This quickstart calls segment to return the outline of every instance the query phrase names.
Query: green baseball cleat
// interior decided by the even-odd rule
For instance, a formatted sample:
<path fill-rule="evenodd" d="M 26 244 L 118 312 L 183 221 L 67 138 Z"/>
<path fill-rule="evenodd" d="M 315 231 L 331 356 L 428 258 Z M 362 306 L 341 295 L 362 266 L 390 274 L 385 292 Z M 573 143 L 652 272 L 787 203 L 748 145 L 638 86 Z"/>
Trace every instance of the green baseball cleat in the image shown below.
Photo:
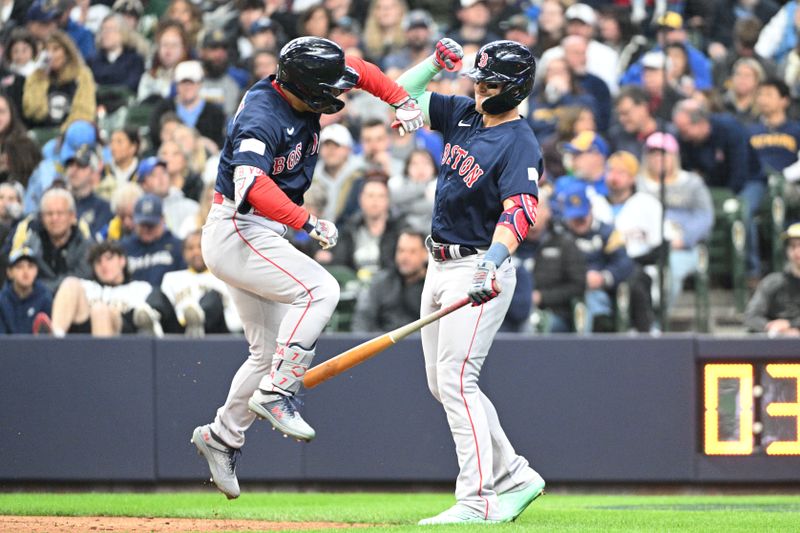
<path fill-rule="evenodd" d="M 521 489 L 504 493 L 498 495 L 502 515 L 501 522 L 511 522 L 516 520 L 533 501 L 544 493 L 545 483 L 544 479 L 540 478 L 535 480 Z"/>
<path fill-rule="evenodd" d="M 487 520 L 479 513 L 469 508 L 459 504 L 456 504 L 436 516 L 420 520 L 417 525 L 423 526 L 442 525 L 465 524 L 495 524 L 501 522 L 497 520 Z"/>

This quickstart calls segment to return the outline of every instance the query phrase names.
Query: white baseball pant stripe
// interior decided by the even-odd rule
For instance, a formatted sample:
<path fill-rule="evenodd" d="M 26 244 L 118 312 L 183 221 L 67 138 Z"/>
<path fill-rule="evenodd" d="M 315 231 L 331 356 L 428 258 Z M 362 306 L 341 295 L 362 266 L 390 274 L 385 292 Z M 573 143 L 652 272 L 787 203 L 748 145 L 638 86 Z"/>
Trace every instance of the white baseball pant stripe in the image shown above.
<path fill-rule="evenodd" d="M 295 248 L 275 230 L 281 227 L 274 222 L 253 214 L 241 215 L 228 205 L 214 204 L 203 229 L 202 242 L 203 256 L 210 271 L 227 284 L 243 325 L 245 336 L 249 344 L 250 355 L 234 376 L 226 402 L 219 409 L 211 429 L 231 446 L 238 448 L 244 444 L 244 433 L 255 420 L 247 406 L 247 401 L 257 388 L 262 377 L 269 374 L 276 345 L 296 344 L 311 350 L 336 307 L 339 297 L 339 284 L 322 266 Z"/>
<path fill-rule="evenodd" d="M 479 374 L 495 336 L 509 307 L 516 283 L 515 271 L 509 259 L 498 268 L 497 276 L 501 289 L 500 295 L 486 304 L 475 307 L 467 306 L 422 329 L 421 333 L 428 385 L 434 397 L 443 404 L 455 444 L 460 469 L 456 484 L 455 495 L 459 503 L 473 509 L 489 520 L 501 517 L 496 494 L 520 488 L 538 478 L 538 474 L 530 468 L 526 459 L 517 455 L 502 428 L 495 407 L 478 386 Z M 424 316 L 458 300 L 466 294 L 476 267 L 483 255 L 476 255 L 443 262 L 430 260 L 422 296 L 421 315 Z"/>

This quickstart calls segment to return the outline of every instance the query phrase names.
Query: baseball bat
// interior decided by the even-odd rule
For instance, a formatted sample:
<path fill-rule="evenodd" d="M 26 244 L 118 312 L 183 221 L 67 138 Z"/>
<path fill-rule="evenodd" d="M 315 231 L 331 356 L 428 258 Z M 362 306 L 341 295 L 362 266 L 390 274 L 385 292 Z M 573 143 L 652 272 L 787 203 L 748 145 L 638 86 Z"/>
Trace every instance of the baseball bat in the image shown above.
<path fill-rule="evenodd" d="M 312 388 L 329 379 L 336 376 L 374 356 L 412 333 L 470 303 L 469 297 L 465 297 L 435 312 L 394 330 L 369 340 L 342 353 L 310 369 L 305 375 L 303 385 L 307 388 Z"/>

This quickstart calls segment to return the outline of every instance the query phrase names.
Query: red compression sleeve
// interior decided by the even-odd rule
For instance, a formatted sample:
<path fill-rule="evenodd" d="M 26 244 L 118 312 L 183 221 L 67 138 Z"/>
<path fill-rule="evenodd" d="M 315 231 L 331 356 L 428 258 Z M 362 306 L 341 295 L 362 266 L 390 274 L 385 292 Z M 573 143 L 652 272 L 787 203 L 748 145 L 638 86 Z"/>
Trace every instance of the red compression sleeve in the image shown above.
<path fill-rule="evenodd" d="M 263 215 L 275 221 L 289 226 L 295 229 L 301 229 L 309 217 L 309 213 L 302 207 L 292 202 L 271 178 L 265 174 L 260 174 L 247 192 L 246 199 L 251 206 Z"/>
<path fill-rule="evenodd" d="M 366 91 L 387 103 L 392 104 L 398 103 L 409 96 L 406 90 L 390 79 L 375 65 L 353 56 L 346 56 L 346 64 L 358 73 L 359 79 L 355 87 Z"/>

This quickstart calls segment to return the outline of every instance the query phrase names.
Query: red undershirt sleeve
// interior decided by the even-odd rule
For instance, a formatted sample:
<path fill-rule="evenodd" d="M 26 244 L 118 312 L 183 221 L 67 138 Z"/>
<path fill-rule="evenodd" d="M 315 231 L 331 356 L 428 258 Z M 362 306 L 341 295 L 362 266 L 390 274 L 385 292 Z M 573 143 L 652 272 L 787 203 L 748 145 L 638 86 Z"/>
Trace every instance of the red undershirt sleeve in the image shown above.
<path fill-rule="evenodd" d="M 251 206 L 262 214 L 277 222 L 281 223 L 296 229 L 301 229 L 309 217 L 309 213 L 302 207 L 291 201 L 288 197 L 268 175 L 259 175 L 247 193 L 246 199 Z"/>
<path fill-rule="evenodd" d="M 375 65 L 353 56 L 346 56 L 346 64 L 358 73 L 359 79 L 355 87 L 366 91 L 391 105 L 399 102 L 409 96 L 406 90 L 395 82 L 390 79 Z"/>

